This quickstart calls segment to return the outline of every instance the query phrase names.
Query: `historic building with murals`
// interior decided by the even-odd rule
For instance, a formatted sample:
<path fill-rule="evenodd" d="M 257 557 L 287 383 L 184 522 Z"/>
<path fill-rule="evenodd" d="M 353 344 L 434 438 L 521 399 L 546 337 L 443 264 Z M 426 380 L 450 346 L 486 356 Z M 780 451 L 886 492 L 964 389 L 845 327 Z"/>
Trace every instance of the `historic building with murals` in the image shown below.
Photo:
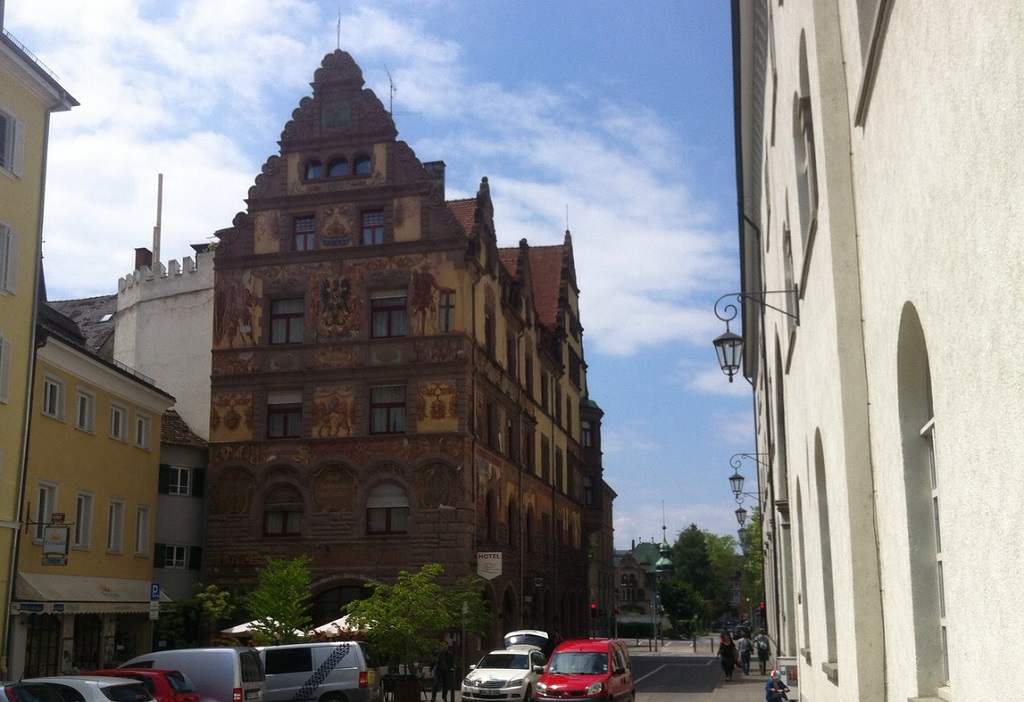
<path fill-rule="evenodd" d="M 215 257 L 212 374 L 204 581 L 235 589 L 253 583 L 265 556 L 312 555 L 315 624 L 337 618 L 344 603 L 366 595 L 366 582 L 393 579 L 399 570 L 439 561 L 450 581 L 478 571 L 482 560 L 494 564 L 485 591 L 496 617 L 493 638 L 520 626 L 556 630 L 566 636 L 587 634 L 590 602 L 611 606 L 614 594 L 611 513 L 614 492 L 604 483 L 599 451 L 602 411 L 588 396 L 572 241 L 568 231 L 559 245 L 498 248 L 488 181 L 483 177 L 475 198 L 445 201 L 444 162 L 422 162 L 398 136 L 394 121 L 349 55 L 341 50 L 328 54 L 280 137 L 281 154 L 269 157 L 248 193 L 248 208 L 218 235 Z"/>

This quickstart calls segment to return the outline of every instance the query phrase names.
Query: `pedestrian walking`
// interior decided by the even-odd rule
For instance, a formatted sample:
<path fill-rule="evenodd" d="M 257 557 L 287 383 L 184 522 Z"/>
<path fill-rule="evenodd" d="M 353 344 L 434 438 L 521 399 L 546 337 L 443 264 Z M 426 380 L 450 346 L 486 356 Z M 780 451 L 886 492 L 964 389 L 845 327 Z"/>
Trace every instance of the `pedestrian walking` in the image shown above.
<path fill-rule="evenodd" d="M 728 632 L 723 632 L 720 637 L 720 643 L 716 654 L 719 659 L 727 681 L 731 681 L 734 669 L 739 661 L 739 657 L 738 650 L 731 636 Z"/>
<path fill-rule="evenodd" d="M 771 655 L 771 649 L 770 640 L 764 628 L 760 628 L 758 635 L 753 638 L 753 645 L 758 658 L 761 675 L 766 675 L 767 667 L 767 662 Z"/>
<path fill-rule="evenodd" d="M 442 702 L 454 702 L 454 691 L 453 687 L 454 655 L 448 641 L 444 641 L 439 648 L 434 651 L 434 659 L 432 667 L 433 682 L 431 702 L 436 702 L 437 691 L 440 686 Z"/>
<path fill-rule="evenodd" d="M 745 630 L 741 630 L 739 639 L 735 642 L 739 652 L 740 660 L 740 664 L 744 675 L 749 675 L 753 645 L 748 632 Z"/>

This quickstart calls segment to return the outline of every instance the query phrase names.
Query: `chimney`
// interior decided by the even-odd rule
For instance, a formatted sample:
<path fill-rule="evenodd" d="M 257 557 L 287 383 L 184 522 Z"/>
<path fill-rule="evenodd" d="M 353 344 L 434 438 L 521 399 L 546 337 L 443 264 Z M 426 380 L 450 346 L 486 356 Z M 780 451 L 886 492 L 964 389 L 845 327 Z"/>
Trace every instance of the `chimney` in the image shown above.
<path fill-rule="evenodd" d="M 152 252 L 147 248 L 141 247 L 135 249 L 135 270 L 139 270 L 145 267 L 152 267 L 153 259 Z"/>
<path fill-rule="evenodd" d="M 434 186 L 438 188 L 443 200 L 445 196 L 445 172 L 446 164 L 442 161 L 436 161 L 432 162 L 424 162 L 423 166 L 427 173 L 429 179 Z"/>

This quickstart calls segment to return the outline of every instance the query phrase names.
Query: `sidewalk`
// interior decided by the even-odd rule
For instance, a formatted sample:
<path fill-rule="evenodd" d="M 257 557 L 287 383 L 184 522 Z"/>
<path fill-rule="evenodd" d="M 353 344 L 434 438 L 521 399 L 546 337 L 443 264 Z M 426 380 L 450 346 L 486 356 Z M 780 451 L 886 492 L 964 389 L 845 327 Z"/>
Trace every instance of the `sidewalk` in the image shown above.
<path fill-rule="evenodd" d="M 767 677 L 758 675 L 756 668 L 751 671 L 751 675 L 745 676 L 740 672 L 734 674 L 732 681 L 721 681 L 709 698 L 713 702 L 756 702 L 764 700 Z"/>

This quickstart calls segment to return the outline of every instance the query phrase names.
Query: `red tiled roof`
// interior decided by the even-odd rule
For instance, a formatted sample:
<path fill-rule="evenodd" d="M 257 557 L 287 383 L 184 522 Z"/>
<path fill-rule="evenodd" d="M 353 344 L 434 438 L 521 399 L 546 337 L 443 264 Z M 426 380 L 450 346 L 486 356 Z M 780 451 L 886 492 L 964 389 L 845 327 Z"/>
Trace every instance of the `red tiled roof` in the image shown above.
<path fill-rule="evenodd" d="M 471 234 L 475 221 L 475 216 L 476 202 L 475 198 L 465 198 L 467 199 L 452 200 L 447 202 L 448 207 L 456 219 L 463 227 L 467 236 Z"/>
<path fill-rule="evenodd" d="M 563 254 L 563 246 L 559 245 L 529 248 L 529 260 L 533 291 L 534 302 L 540 321 L 547 326 L 555 327 L 558 317 L 558 304 L 561 281 Z"/>
<path fill-rule="evenodd" d="M 207 442 L 193 432 L 186 423 L 174 409 L 169 409 L 164 412 L 161 424 L 161 443 L 182 446 L 189 446 L 201 448 L 207 448 Z"/>

